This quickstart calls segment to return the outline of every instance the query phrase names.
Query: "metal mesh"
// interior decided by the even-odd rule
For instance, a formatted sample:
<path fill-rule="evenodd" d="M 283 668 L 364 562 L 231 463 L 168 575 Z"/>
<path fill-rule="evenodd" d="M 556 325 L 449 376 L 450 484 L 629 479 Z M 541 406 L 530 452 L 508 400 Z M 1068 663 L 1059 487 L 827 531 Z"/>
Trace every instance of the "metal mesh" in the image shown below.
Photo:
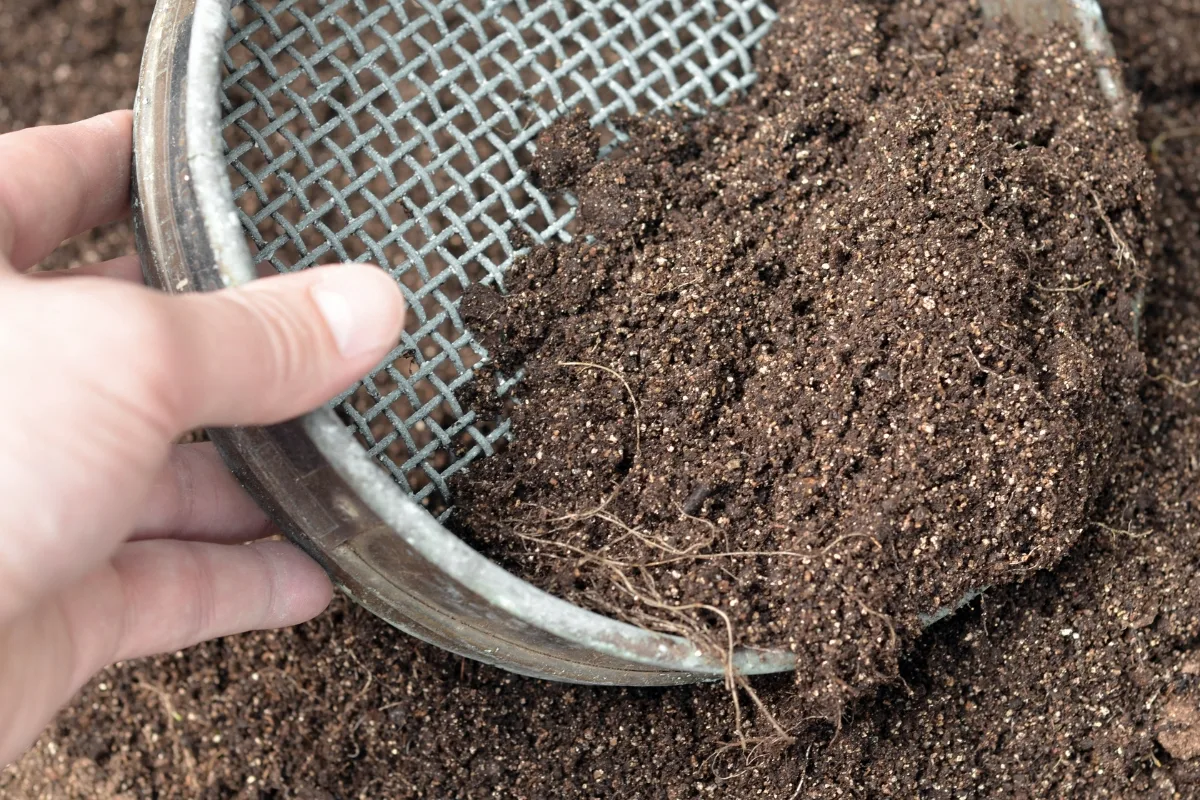
<path fill-rule="evenodd" d="M 284 272 L 335 261 L 369 261 L 387 268 L 402 288 L 412 312 L 401 340 L 381 367 L 334 401 L 335 407 L 368 450 L 401 486 L 437 514 L 450 508 L 446 480 L 478 457 L 492 454 L 508 432 L 507 421 L 480 418 L 469 404 L 476 366 L 488 355 L 463 324 L 455 308 L 465 288 L 478 281 L 502 287 L 505 272 L 521 252 L 513 245 L 518 228 L 534 242 L 570 239 L 575 199 L 545 197 L 527 178 L 525 169 L 537 135 L 562 114 L 584 108 L 609 144 L 621 134 L 608 123 L 617 114 L 724 103 L 754 80 L 750 51 L 775 19 L 765 0 L 469 0 L 463 3 L 422 0 L 246 0 L 232 9 L 222 88 L 225 144 L 240 218 L 262 264 Z M 485 391 L 508 392 L 512 377 Z"/>

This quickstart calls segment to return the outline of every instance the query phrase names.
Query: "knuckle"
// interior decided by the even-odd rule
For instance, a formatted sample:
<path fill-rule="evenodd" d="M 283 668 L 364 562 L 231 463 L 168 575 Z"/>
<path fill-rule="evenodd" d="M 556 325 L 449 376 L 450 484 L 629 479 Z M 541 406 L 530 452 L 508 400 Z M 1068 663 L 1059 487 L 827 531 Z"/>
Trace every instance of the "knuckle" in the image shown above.
<path fill-rule="evenodd" d="M 148 290 L 112 284 L 106 281 L 79 278 L 36 287 L 43 319 L 57 321 L 47 326 L 47 335 L 55 340 L 46 342 L 92 392 L 84 401 L 115 405 L 123 415 L 131 415 L 172 435 L 172 422 L 177 419 L 182 400 L 174 355 L 178 348 L 177 338 L 162 302 Z M 71 320 L 69 330 L 87 332 L 81 336 L 56 324 L 62 320 Z"/>
<path fill-rule="evenodd" d="M 121 364 L 129 379 L 126 388 L 132 395 L 128 400 L 131 406 L 138 408 L 149 423 L 156 423 L 172 435 L 183 417 L 186 398 L 180 376 L 178 333 L 171 324 L 162 302 L 145 302 L 150 298 L 132 297 L 110 309 L 107 342 L 111 359 L 105 363 Z"/>
<path fill-rule="evenodd" d="M 265 577 L 263 581 L 260 620 L 261 624 L 272 625 L 280 613 L 279 578 L 275 565 L 260 543 L 249 548 L 254 554 L 258 563 L 260 573 Z"/>
<path fill-rule="evenodd" d="M 176 446 L 171 452 L 169 468 L 176 498 L 170 523 L 170 529 L 185 529 L 197 514 L 197 491 L 200 484 L 193 459 L 187 450 Z"/>
<path fill-rule="evenodd" d="M 216 614 L 217 604 L 215 575 L 208 560 L 194 546 L 181 548 L 183 552 L 180 561 L 181 575 L 179 585 L 190 589 L 185 596 L 190 598 L 186 620 L 180 627 L 181 634 L 179 646 L 189 646 L 208 638 L 216 623 Z"/>
<path fill-rule="evenodd" d="M 295 304 L 287 302 L 287 298 L 276 292 L 263 291 L 242 293 L 237 297 L 254 319 L 252 335 L 258 337 L 258 345 L 255 349 L 262 362 L 257 366 L 262 372 L 265 385 L 277 389 L 296 385 L 304 379 L 308 365 L 319 344 L 303 313 L 298 313 Z"/>

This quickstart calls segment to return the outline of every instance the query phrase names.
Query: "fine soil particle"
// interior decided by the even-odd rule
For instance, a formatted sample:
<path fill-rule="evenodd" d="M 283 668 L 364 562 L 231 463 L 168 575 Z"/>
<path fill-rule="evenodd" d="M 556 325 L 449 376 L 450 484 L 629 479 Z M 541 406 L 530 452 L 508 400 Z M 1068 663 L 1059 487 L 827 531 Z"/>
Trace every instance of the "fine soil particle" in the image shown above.
<path fill-rule="evenodd" d="M 754 681 L 757 690 L 797 739 L 786 747 L 725 748 L 735 723 L 727 694 L 719 687 L 648 690 L 592 689 L 520 679 L 416 643 L 341 600 L 314 622 L 290 630 L 229 637 L 185 652 L 115 665 L 90 683 L 22 761 L 0 771 L 0 796 L 7 798 L 300 798 L 423 798 L 743 800 L 893 797 L 958 798 L 1182 798 L 1200 796 L 1200 756 L 1193 755 L 1195 709 L 1200 705 L 1200 386 L 1200 196 L 1200 48 L 1200 2 L 1190 0 L 1109 0 L 1103 5 L 1122 58 L 1133 62 L 1129 83 L 1146 98 L 1138 123 L 1161 196 L 1161 236 L 1145 266 L 1149 278 L 1143 337 L 1149 377 L 1139 389 L 1145 412 L 1115 473 L 1123 479 L 1100 499 L 1093 526 L 1058 567 L 987 594 L 968 609 L 925 633 L 901 664 L 902 681 L 848 706 L 839 726 L 803 721 L 791 707 L 795 688 L 780 679 Z M 52 16 L 83 37 L 90 17 L 63 3 Z M 67 109 L 97 101 L 48 87 L 47 107 Z M 748 736 L 770 734 L 744 701 Z M 14 37 L 0 37 L 0 63 L 12 64 Z M 113 57 L 109 51 L 80 66 L 98 74 Z M 20 90 L 5 75 L 0 97 Z M 70 122 L 66 112 L 33 121 Z M 102 0 L 96 13 L 123 5 Z"/>
<path fill-rule="evenodd" d="M 1144 155 L 1128 122 L 1114 117 L 1080 48 L 1065 34 L 1036 39 L 985 23 L 967 2 L 839 3 L 791 1 L 755 56 L 759 79 L 745 99 L 699 118 L 659 116 L 626 120 L 630 141 L 574 181 L 580 208 L 575 241 L 536 249 L 513 268 L 502 312 L 493 289 L 469 291 L 462 316 L 481 336 L 500 375 L 526 370 L 511 414 L 514 439 L 505 452 L 456 475 L 457 528 L 488 555 L 556 595 L 633 622 L 714 642 L 791 648 L 801 691 L 832 714 L 852 691 L 896 675 L 898 653 L 921 629 L 920 619 L 986 586 L 999 586 L 1056 563 L 1082 533 L 1141 407 L 1136 391 L 1145 371 L 1136 331 L 1154 210 Z M 594 146 L 575 116 L 548 134 L 549 175 L 567 175 Z"/>

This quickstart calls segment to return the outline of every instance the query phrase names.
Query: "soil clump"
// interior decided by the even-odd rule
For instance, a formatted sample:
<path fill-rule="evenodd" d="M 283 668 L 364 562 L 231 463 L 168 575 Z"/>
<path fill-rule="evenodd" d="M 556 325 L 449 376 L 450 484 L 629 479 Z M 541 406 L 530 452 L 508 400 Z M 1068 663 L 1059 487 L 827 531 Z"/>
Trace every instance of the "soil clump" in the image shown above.
<path fill-rule="evenodd" d="M 990 591 L 958 615 L 926 631 L 900 663 L 901 681 L 847 706 L 838 724 L 804 720 L 788 679 L 757 680 L 754 687 L 796 738 L 788 747 L 737 746 L 728 694 L 713 685 L 651 691 L 573 687 L 517 678 L 418 643 L 341 600 L 313 622 L 288 630 L 229 637 L 180 653 L 116 664 L 91 681 L 20 763 L 0 770 L 0 796 L 7 798 L 293 798 L 319 800 L 366 797 L 562 800 L 781 800 L 883 797 L 1170 798 L 1200 795 L 1200 759 L 1191 748 L 1200 698 L 1200 464 L 1200 148 L 1200 4 L 1194 0 L 1107 0 L 1103 5 L 1132 89 L 1140 93 L 1139 136 L 1155 175 L 1161 233 L 1149 258 L 1143 341 L 1148 375 L 1139 388 L 1144 413 L 1113 473 L 1120 478 L 1097 502 L 1094 525 L 1055 568 L 1031 574 L 1024 583 Z M 12 69 L 0 84 L 0 106 L 19 112 L 2 126 L 68 121 L 121 104 L 133 93 L 137 63 L 114 67 L 117 54 L 136 54 L 151 2 L 122 0 L 50 4 L 18 1 L 0 7 L 0 61 L 6 68 L 47 49 L 93 81 L 42 82 L 52 70 Z M 121 224 L 101 238 L 74 242 L 55 254 L 55 264 L 113 257 L 133 250 L 128 228 Z M 78 60 L 65 42 L 119 29 Z M 770 735 L 746 702 L 748 737 Z M 140 24 L 96 24 L 131 13 Z"/>

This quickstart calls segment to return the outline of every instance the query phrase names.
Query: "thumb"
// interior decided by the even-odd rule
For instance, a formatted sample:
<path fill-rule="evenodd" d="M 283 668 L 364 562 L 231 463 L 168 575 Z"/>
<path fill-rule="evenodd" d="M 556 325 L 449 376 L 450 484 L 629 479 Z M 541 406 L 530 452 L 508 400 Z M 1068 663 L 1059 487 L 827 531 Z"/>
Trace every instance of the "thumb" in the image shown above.
<path fill-rule="evenodd" d="M 202 426 L 271 424 L 306 413 L 341 392 L 371 370 L 396 346 L 403 326 L 404 302 L 398 286 L 384 270 L 368 265 L 339 265 L 262 279 L 241 287 L 212 293 L 161 298 L 170 308 L 174 392 L 174 424 L 180 431 Z"/>

